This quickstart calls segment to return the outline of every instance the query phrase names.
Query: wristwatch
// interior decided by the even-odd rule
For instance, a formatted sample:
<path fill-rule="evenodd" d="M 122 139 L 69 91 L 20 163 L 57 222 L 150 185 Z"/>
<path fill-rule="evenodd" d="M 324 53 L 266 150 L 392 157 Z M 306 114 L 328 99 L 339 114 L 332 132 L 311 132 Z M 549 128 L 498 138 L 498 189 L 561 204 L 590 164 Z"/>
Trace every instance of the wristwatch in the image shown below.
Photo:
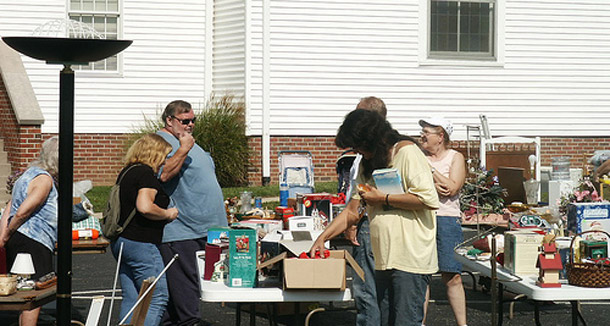
<path fill-rule="evenodd" d="M 434 174 L 436 170 L 434 167 L 431 167 L 431 173 Z"/>

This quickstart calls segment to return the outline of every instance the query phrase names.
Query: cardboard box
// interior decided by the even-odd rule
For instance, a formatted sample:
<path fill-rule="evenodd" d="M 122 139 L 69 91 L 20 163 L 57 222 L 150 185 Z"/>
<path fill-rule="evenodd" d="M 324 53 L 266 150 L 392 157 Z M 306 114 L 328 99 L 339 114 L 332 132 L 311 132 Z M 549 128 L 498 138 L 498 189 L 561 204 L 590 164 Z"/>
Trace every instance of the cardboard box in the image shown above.
<path fill-rule="evenodd" d="M 249 228 L 240 228 L 229 230 L 229 269 L 228 286 L 233 287 L 254 287 L 256 283 L 257 257 L 257 234 L 256 230 Z"/>
<path fill-rule="evenodd" d="M 536 267 L 539 251 L 539 247 L 541 246 L 543 235 L 535 232 L 527 231 L 509 231 L 504 233 L 504 267 L 512 273 L 516 275 L 525 275 L 538 274 L 538 268 Z"/>
<path fill-rule="evenodd" d="M 304 194 L 302 200 L 302 207 L 301 209 L 302 215 L 311 216 L 319 216 L 324 227 L 331 223 L 334 216 L 333 217 L 332 199 L 334 195 L 326 193 L 317 193 L 313 194 Z"/>
<path fill-rule="evenodd" d="M 229 234 L 230 228 L 228 227 L 214 227 L 208 229 L 207 239 L 207 243 L 212 244 L 219 244 L 223 243 L 228 244 L 229 240 Z"/>
<path fill-rule="evenodd" d="M 298 259 L 293 257 L 297 256 L 302 252 L 307 252 L 313 243 L 310 235 L 309 240 L 283 240 L 279 243 L 287 250 L 279 255 L 272 258 L 259 265 L 259 269 L 270 266 L 281 261 L 283 265 L 283 285 L 284 289 L 323 289 L 344 290 L 346 285 L 346 264 L 351 265 L 357 275 L 364 280 L 364 272 L 349 253 L 345 250 L 330 250 L 330 257 L 325 259 Z M 300 235 L 295 238 L 301 238 Z"/>
<path fill-rule="evenodd" d="M 314 218 L 310 216 L 294 216 L 289 218 L 288 223 L 288 229 L 291 231 L 314 231 Z"/>
<path fill-rule="evenodd" d="M 283 221 L 279 220 L 254 219 L 253 219 L 244 220 L 237 222 L 231 224 L 232 227 L 249 227 L 255 229 L 259 229 L 264 230 L 265 234 L 272 233 L 276 231 L 281 231 L 283 228 Z"/>
<path fill-rule="evenodd" d="M 579 233 L 590 230 L 594 228 L 600 228 L 610 233 L 610 203 L 604 202 L 591 202 L 587 203 L 573 203 L 568 205 L 568 230 L 575 233 Z"/>

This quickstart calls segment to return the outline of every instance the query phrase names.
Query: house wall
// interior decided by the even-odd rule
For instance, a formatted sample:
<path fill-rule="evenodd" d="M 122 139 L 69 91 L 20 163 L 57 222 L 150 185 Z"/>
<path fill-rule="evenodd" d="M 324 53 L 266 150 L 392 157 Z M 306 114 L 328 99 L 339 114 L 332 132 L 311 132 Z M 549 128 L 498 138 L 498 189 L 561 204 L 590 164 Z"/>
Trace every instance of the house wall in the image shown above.
<path fill-rule="evenodd" d="M 123 0 L 121 13 L 123 24 L 120 38 L 134 41 L 132 45 L 120 54 L 122 61 L 122 70 L 118 73 L 103 73 L 84 71 L 75 71 L 75 133 L 128 133 L 141 125 L 144 116 L 154 120 L 169 101 L 183 98 L 199 108 L 204 106 L 206 97 L 204 86 L 205 24 L 205 2 L 198 0 L 165 1 Z M 28 36 L 37 27 L 51 20 L 64 19 L 67 15 L 65 0 L 32 0 L 0 3 L 0 36 Z M 22 56 L 23 61 L 45 119 L 42 129 L 42 133 L 58 133 L 58 75 L 60 67 Z"/>
<path fill-rule="evenodd" d="M 478 125 L 481 112 L 488 116 L 492 136 L 542 136 L 543 165 L 550 165 L 550 157 L 567 153 L 580 162 L 583 153 L 589 154 L 595 149 L 607 149 L 610 94 L 610 44 L 606 41 L 610 30 L 610 3 L 581 0 L 503 1 L 503 32 L 498 37 L 503 49 L 501 62 L 490 64 L 459 62 L 434 62 L 420 59 L 419 52 L 426 45 L 421 41 L 423 0 L 276 0 L 270 1 L 269 43 L 264 43 L 262 0 L 241 1 L 215 0 L 219 20 L 215 27 L 215 91 L 237 86 L 243 77 L 248 110 L 247 121 L 251 144 L 258 146 L 262 132 L 263 96 L 269 96 L 272 181 L 277 179 L 277 151 L 281 148 L 304 149 L 313 151 L 317 177 L 333 179 L 334 160 L 326 157 L 341 153 L 332 146 L 332 139 L 345 114 L 354 108 L 360 97 L 374 95 L 382 98 L 388 106 L 388 118 L 399 131 L 416 135 L 418 118 L 437 113 L 453 120 L 456 127 L 454 139 L 462 141 L 466 138 L 465 125 Z M 202 108 L 209 91 L 204 86 L 205 75 L 213 72 L 204 65 L 206 14 L 205 2 L 199 0 L 163 1 L 124 0 L 121 13 L 123 18 L 122 38 L 135 40 L 122 54 L 123 68 L 119 74 L 98 74 L 76 71 L 75 139 L 86 144 L 94 139 L 117 144 L 146 117 L 154 119 L 167 102 L 180 97 Z M 42 23 L 66 17 L 65 0 L 32 0 L 25 2 L 0 2 L 0 35 L 5 36 L 25 36 Z M 45 118 L 41 131 L 45 136 L 57 132 L 58 78 L 59 67 L 22 57 Z M 90 173 L 95 182 L 110 183 L 113 179 L 107 172 L 117 168 L 120 148 L 110 149 L 114 154 L 92 166 L 84 165 L 88 158 L 76 159 L 75 173 Z M 260 181 L 260 158 L 254 155 L 250 173 L 252 184 Z M 100 156 L 94 149 L 113 145 L 102 143 L 77 151 Z M 269 51 L 268 71 L 264 71 L 263 51 Z M 263 76 L 269 76 L 268 94 L 263 94 Z M 234 12 L 238 17 L 220 15 L 223 9 Z M 103 165 L 109 166 L 111 170 L 97 171 Z M 231 46 L 226 52 L 219 51 L 222 46 Z M 28 144 L 26 139 L 12 142 Z"/>
<path fill-rule="evenodd" d="M 418 132 L 417 119 L 434 114 L 442 114 L 456 124 L 455 139 L 466 139 L 465 124 L 479 124 L 479 113 L 487 114 L 493 136 L 564 136 L 585 137 L 610 136 L 609 130 L 598 121 L 608 121 L 610 114 L 607 106 L 610 101 L 610 44 L 606 41 L 610 28 L 610 3 L 579 0 L 572 1 L 546 0 L 542 1 L 514 0 L 502 1 L 502 33 L 497 37 L 502 49 L 500 62 L 431 61 L 420 58 L 419 52 L 427 46 L 419 35 L 427 26 L 422 16 L 427 0 L 376 1 L 358 0 L 343 1 L 279 0 L 270 2 L 270 91 L 270 135 L 291 135 L 332 136 L 346 113 L 352 109 L 361 97 L 374 95 L 384 99 L 389 109 L 388 118 L 398 130 L 411 134 Z M 256 64 L 263 46 L 258 44 L 261 23 L 260 0 L 251 2 L 252 36 L 252 93 L 249 114 L 250 135 L 262 135 L 262 102 L 255 91 L 261 88 L 263 68 Z"/>

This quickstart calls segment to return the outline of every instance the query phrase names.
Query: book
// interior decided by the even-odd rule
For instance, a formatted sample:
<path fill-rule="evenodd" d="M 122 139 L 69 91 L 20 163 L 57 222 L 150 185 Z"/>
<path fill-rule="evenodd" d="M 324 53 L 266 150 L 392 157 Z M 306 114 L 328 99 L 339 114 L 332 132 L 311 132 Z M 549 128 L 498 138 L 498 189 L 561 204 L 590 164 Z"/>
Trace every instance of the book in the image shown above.
<path fill-rule="evenodd" d="M 378 169 L 373 171 L 372 175 L 375 182 L 376 187 L 381 191 L 388 194 L 403 194 L 404 192 L 401 176 L 396 168 L 386 168 L 382 169 Z"/>

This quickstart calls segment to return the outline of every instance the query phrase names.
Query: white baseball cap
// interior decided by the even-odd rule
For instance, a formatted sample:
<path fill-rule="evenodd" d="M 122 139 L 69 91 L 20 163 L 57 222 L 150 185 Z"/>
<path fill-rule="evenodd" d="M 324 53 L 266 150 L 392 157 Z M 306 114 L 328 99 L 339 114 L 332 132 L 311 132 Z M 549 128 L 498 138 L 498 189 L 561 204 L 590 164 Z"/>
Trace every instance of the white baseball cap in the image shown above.
<path fill-rule="evenodd" d="M 419 125 L 422 127 L 430 126 L 437 127 L 442 127 L 449 137 L 451 135 L 453 131 L 453 127 L 452 122 L 441 117 L 431 117 L 423 119 L 419 120 Z"/>

